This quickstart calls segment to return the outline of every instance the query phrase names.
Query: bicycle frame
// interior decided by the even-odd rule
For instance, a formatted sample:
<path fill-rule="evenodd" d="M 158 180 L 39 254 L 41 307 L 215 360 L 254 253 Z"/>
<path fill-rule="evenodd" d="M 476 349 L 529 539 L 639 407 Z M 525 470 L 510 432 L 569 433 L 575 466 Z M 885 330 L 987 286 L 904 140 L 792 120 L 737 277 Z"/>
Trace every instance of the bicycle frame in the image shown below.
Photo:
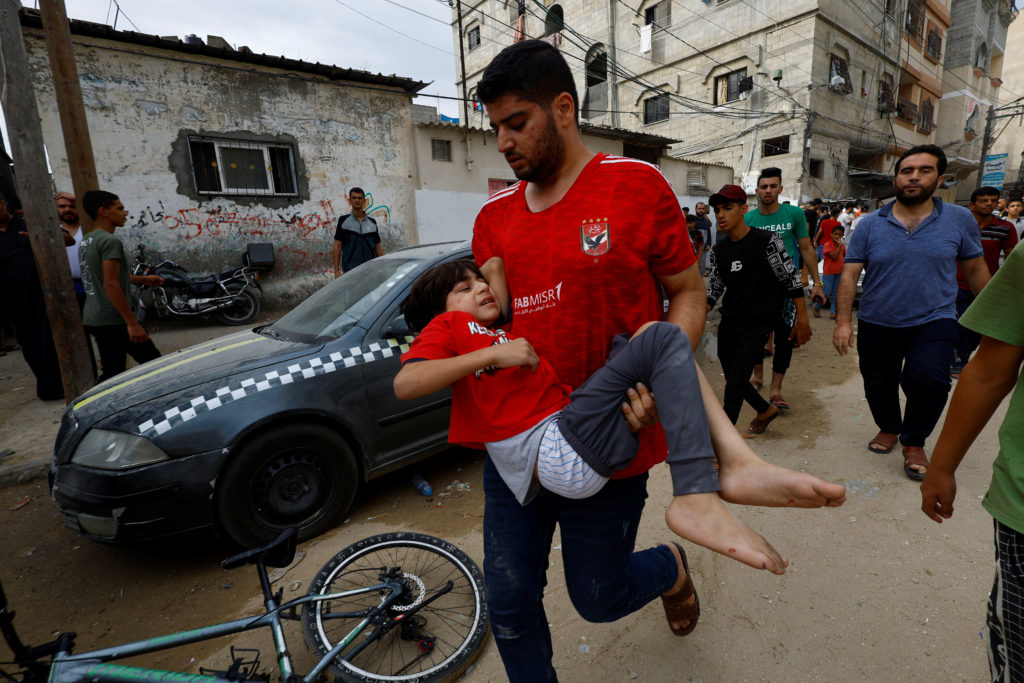
<path fill-rule="evenodd" d="M 284 682 L 301 680 L 305 683 L 316 681 L 332 660 L 357 638 L 376 615 L 385 610 L 401 596 L 402 584 L 390 578 L 377 585 L 326 595 L 307 595 L 279 605 L 277 597 L 270 593 L 265 567 L 258 565 L 261 581 L 265 586 L 265 614 L 92 651 L 73 654 L 66 649 L 56 654 L 50 664 L 49 683 L 82 683 L 86 681 L 118 683 L 237 683 L 239 679 L 207 674 L 194 674 L 109 663 L 115 660 L 164 650 L 266 627 L 272 632 L 280 672 Z M 329 652 L 303 678 L 295 675 L 282 626 L 282 612 L 290 620 L 295 609 L 307 603 L 338 599 L 379 591 L 386 592 L 379 605 L 356 613 L 337 613 L 331 616 L 342 618 L 362 617 L 359 624 Z M 374 631 L 366 642 L 372 642 L 381 631 Z"/>

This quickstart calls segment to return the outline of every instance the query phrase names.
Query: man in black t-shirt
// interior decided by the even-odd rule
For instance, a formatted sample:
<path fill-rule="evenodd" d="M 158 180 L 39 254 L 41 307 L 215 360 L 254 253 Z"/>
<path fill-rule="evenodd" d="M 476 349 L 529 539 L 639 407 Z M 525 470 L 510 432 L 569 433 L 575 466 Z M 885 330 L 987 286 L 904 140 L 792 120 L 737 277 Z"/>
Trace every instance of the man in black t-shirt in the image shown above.
<path fill-rule="evenodd" d="M 721 320 L 718 330 L 718 354 L 726 379 L 723 407 L 735 425 L 744 399 L 758 412 L 746 431 L 748 435 L 760 434 L 779 414 L 779 408 L 766 401 L 748 381 L 753 368 L 762 359 L 762 350 L 770 332 L 782 317 L 787 297 L 797 305 L 789 310 L 794 346 L 800 346 L 811 337 L 799 274 L 779 236 L 774 233 L 747 226 L 744 219 L 747 208 L 745 191 L 737 185 L 727 185 L 709 199 L 716 216 L 718 232 L 728 236 L 712 249 L 710 263 L 711 276 L 708 286 L 708 312 L 722 297 Z"/>

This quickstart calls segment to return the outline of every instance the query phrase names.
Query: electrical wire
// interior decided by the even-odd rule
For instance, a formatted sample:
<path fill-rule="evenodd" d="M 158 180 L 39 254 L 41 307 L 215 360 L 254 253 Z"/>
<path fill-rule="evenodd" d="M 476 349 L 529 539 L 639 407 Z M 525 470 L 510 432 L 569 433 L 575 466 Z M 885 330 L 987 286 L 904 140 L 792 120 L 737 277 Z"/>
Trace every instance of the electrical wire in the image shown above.
<path fill-rule="evenodd" d="M 376 19 L 353 7 L 342 0 L 335 0 L 336 3 L 343 6 L 367 19 L 404 37 L 414 41 L 420 44 L 435 50 L 454 57 L 454 53 L 450 51 L 432 45 L 400 31 L 389 25 Z"/>

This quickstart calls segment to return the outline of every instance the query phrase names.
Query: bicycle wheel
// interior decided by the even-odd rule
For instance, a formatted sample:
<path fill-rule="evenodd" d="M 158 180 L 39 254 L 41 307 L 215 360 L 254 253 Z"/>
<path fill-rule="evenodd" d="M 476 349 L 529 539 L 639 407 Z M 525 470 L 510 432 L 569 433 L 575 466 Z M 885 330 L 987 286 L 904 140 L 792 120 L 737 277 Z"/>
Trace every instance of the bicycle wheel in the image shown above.
<path fill-rule="evenodd" d="M 450 681 L 463 673 L 478 655 L 489 629 L 482 574 L 474 562 L 463 552 L 444 540 L 418 533 L 394 532 L 363 539 L 339 552 L 321 569 L 310 586 L 309 595 L 327 595 L 379 585 L 385 572 L 396 569 L 406 588 L 403 598 L 371 620 L 346 650 L 331 661 L 331 672 L 344 681 Z M 352 596 L 309 603 L 303 607 L 302 622 L 306 641 L 321 659 L 364 620 L 355 614 L 380 605 L 388 590 L 376 590 Z M 352 657 L 346 654 L 368 639 L 372 641 Z"/>

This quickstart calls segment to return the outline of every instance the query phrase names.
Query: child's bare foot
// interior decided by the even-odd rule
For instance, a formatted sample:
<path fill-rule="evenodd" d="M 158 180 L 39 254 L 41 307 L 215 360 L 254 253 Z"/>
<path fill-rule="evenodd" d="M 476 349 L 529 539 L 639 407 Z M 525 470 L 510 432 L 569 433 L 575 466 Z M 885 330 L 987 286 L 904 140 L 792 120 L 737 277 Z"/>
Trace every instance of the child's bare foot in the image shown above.
<path fill-rule="evenodd" d="M 666 616 L 674 635 L 681 637 L 688 635 L 694 630 L 700 615 L 700 608 L 699 599 L 690 575 L 685 553 L 680 545 L 675 542 L 663 545 L 671 550 L 676 559 L 678 570 L 678 577 L 674 587 L 661 596 Z"/>
<path fill-rule="evenodd" d="M 700 493 L 674 497 L 666 513 L 666 521 L 670 529 L 681 537 L 757 569 L 764 569 L 780 575 L 785 573 L 788 563 L 766 540 L 730 513 L 717 493 Z"/>
<path fill-rule="evenodd" d="M 722 488 L 720 495 L 726 501 L 739 504 L 776 507 L 797 507 L 801 508 L 838 507 L 845 501 L 845 487 L 806 473 L 797 472 L 765 461 L 751 451 L 748 455 L 735 452 L 731 458 L 720 458 L 720 468 L 719 477 Z"/>

